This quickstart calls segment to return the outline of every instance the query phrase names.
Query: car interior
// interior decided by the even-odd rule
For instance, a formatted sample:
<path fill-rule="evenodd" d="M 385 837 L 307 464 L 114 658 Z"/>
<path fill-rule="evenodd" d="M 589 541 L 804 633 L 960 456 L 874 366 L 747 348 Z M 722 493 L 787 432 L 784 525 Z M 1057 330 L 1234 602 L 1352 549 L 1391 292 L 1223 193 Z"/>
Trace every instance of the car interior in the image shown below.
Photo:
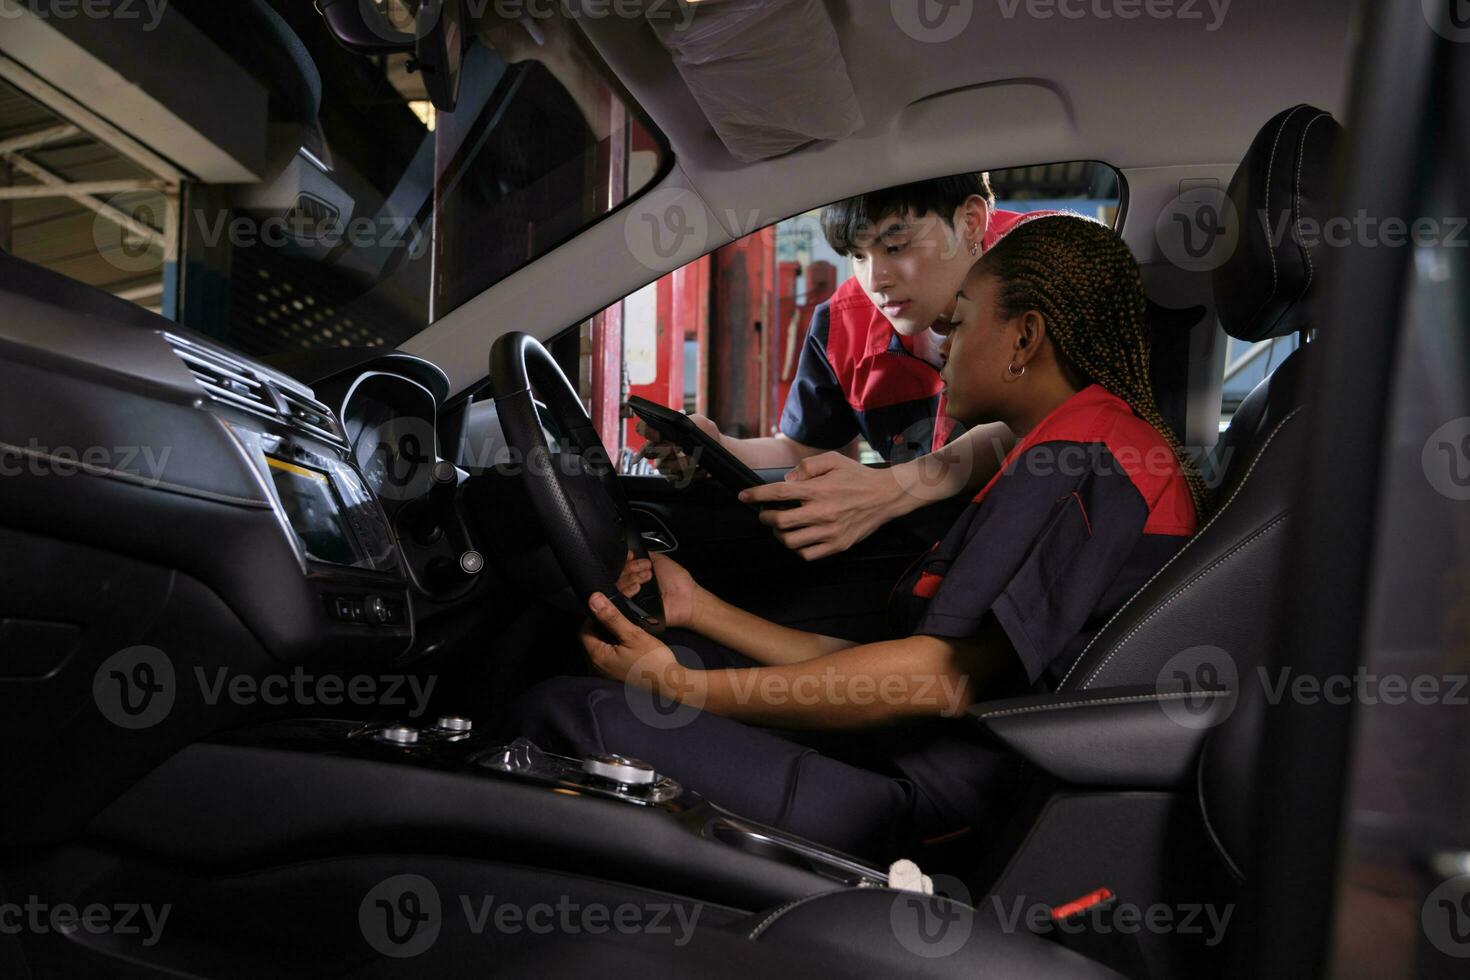
<path fill-rule="evenodd" d="M 1453 434 L 1445 484 L 1425 433 L 1470 410 L 1465 331 L 1470 263 L 1451 238 L 1399 248 L 1300 233 L 1352 213 L 1449 219 L 1470 202 L 1470 58 L 1453 5 L 1258 0 L 1142 7 L 844 0 L 578 0 L 510 5 L 461 0 L 257 0 L 103 4 L 111 18 L 64 17 L 45 2 L 0 0 L 0 771 L 0 977 L 748 976 L 752 973 L 937 977 L 1449 976 L 1470 949 L 1470 878 L 1464 708 L 1402 712 L 1273 696 L 1268 670 L 1328 676 L 1413 652 L 1435 676 L 1465 669 L 1467 526 Z M 779 623 L 862 642 L 886 636 L 888 591 L 968 501 L 937 501 L 835 556 L 808 563 L 782 546 L 732 490 L 781 469 L 676 483 L 629 464 L 633 297 L 837 199 L 911 181 L 982 170 L 1007 174 L 1061 161 L 1099 161 L 1117 180 L 1107 217 L 1138 260 L 1148 294 L 1157 399 L 1185 446 L 1198 447 L 1215 502 L 1194 537 L 1102 627 L 1054 691 L 973 705 L 962 720 L 1011 755 L 1020 778 L 995 823 L 908 854 L 915 878 L 880 855 L 843 853 L 731 812 L 633 759 L 571 759 L 506 730 L 511 706 L 541 679 L 588 672 L 577 637 L 591 593 L 610 593 L 626 554 L 669 553 L 721 598 Z M 291 224 L 324 216 L 373 229 L 372 241 L 304 239 Z M 62 221 L 36 201 L 61 201 L 86 248 L 43 248 Z M 614 600 L 632 621 L 658 628 L 657 590 Z M 1227 221 L 1231 247 L 1196 254 L 1192 234 Z M 1228 393 L 1239 349 L 1259 373 L 1237 399 Z M 641 412 L 686 411 L 683 390 Z M 93 929 L 88 909 L 122 916 Z"/>

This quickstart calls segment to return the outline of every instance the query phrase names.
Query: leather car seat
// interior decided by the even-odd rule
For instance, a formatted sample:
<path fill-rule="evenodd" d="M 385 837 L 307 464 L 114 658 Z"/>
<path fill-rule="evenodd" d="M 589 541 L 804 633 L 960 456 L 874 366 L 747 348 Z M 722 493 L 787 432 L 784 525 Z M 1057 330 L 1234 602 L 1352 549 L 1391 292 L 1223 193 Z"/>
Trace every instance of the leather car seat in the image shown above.
<path fill-rule="evenodd" d="M 1283 361 L 1243 402 L 1216 451 L 1225 476 L 1217 491 L 1214 510 L 1198 533 L 1101 629 L 1065 675 L 1058 691 L 1154 685 L 1163 666 L 1180 651 L 1206 645 L 1226 651 L 1241 670 L 1254 664 L 1271 639 L 1272 607 L 1284 590 L 1286 527 L 1302 435 L 1301 362 L 1311 349 L 1307 343 Z M 1236 250 L 1214 272 L 1213 289 L 1222 326 L 1229 336 L 1251 343 L 1306 332 L 1317 326 L 1312 309 L 1326 259 L 1321 233 L 1296 234 L 1310 222 L 1317 233 L 1325 220 L 1331 155 L 1341 129 L 1327 112 L 1302 104 L 1274 116 L 1258 134 L 1228 188 L 1241 228 Z"/>

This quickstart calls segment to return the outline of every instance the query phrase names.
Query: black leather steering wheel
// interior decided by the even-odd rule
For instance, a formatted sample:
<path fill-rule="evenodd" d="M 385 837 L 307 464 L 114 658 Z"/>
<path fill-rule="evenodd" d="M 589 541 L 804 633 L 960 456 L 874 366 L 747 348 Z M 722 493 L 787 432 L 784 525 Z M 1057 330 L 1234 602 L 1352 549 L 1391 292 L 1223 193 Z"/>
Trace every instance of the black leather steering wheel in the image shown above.
<path fill-rule="evenodd" d="M 540 518 L 554 555 L 584 604 L 595 591 L 605 594 L 628 619 L 655 635 L 663 631 L 663 607 L 655 578 L 650 580 L 631 601 L 619 592 L 616 583 L 630 549 L 636 558 L 645 559 L 649 556 L 617 478 L 616 467 L 603 446 L 577 392 L 544 346 L 528 334 L 514 331 L 497 339 L 490 352 L 490 372 L 500 424 L 507 444 L 518 460 L 531 503 Z M 551 453 L 533 398 L 533 393 L 543 401 L 566 440 L 561 453 Z"/>

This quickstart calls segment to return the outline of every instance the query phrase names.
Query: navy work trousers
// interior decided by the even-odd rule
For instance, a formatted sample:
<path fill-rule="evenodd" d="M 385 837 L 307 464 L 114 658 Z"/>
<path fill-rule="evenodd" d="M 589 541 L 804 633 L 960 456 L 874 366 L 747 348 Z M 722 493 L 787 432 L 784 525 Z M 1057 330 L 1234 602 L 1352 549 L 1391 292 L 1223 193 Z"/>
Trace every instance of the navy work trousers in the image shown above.
<path fill-rule="evenodd" d="M 545 750 L 579 756 L 613 753 L 640 759 L 731 812 L 864 858 L 883 860 L 913 854 L 924 839 L 954 833 L 972 825 L 1013 766 L 1005 757 L 978 739 L 963 721 L 941 720 L 860 732 L 777 731 L 755 727 L 656 697 L 637 688 L 599 678 L 561 677 L 539 684 L 516 704 L 512 733 L 527 737 Z M 699 669 L 751 667 L 755 662 L 690 634 L 672 631 L 663 637 L 683 665 Z"/>

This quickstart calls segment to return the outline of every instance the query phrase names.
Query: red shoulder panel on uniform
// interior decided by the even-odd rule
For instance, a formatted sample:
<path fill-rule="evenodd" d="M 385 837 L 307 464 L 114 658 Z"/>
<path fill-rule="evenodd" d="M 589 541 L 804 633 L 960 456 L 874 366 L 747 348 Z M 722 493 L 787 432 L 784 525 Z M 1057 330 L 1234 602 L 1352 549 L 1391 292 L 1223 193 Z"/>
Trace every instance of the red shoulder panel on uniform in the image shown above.
<path fill-rule="evenodd" d="M 1033 429 L 1008 455 L 1001 470 L 973 500 L 979 504 L 1005 472 L 1027 450 L 1044 443 L 1103 444 L 1145 501 L 1149 514 L 1143 533 L 1190 536 L 1198 529 L 1198 519 L 1189 489 L 1172 449 L 1154 427 L 1136 416 L 1122 399 L 1095 383 L 1068 400 Z"/>

